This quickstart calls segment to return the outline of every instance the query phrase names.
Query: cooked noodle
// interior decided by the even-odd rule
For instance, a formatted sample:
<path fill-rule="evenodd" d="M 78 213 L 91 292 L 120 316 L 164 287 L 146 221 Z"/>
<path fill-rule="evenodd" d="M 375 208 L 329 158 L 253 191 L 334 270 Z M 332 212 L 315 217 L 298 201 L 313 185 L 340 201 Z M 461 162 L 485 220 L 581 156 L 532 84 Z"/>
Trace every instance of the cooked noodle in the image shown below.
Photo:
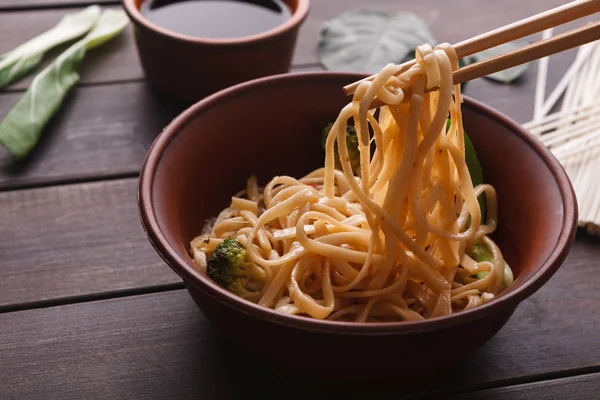
<path fill-rule="evenodd" d="M 193 259 L 202 271 L 206 271 L 207 258 L 224 239 L 234 237 L 245 248 L 248 261 L 264 271 L 264 284 L 254 289 L 254 302 L 283 313 L 303 315 L 321 319 L 365 321 L 418 320 L 445 315 L 477 306 L 493 299 L 503 288 L 505 264 L 498 246 L 487 236 L 497 228 L 497 205 L 495 189 L 489 185 L 473 187 L 465 159 L 460 87 L 452 83 L 452 71 L 458 68 L 458 59 L 452 46 L 445 44 L 432 49 L 428 44 L 417 48 L 415 66 L 397 76 L 399 65 L 387 65 L 373 81 L 360 83 L 351 102 L 342 109 L 327 138 L 325 166 L 299 179 L 286 176 L 276 176 L 263 188 L 259 188 L 255 178 L 250 178 L 245 191 L 232 199 L 231 206 L 221 213 L 210 230 L 191 242 Z M 346 130 L 349 121 L 354 121 L 360 149 L 360 178 L 354 175 L 346 143 Z M 486 243 L 493 255 L 492 262 L 476 262 L 467 253 L 474 243 Z M 487 223 L 483 225 L 478 196 L 485 192 L 487 206 Z M 375 97 L 386 104 L 376 110 L 368 110 Z M 341 170 L 334 169 L 338 148 Z M 446 132 L 447 117 L 452 121 Z"/>

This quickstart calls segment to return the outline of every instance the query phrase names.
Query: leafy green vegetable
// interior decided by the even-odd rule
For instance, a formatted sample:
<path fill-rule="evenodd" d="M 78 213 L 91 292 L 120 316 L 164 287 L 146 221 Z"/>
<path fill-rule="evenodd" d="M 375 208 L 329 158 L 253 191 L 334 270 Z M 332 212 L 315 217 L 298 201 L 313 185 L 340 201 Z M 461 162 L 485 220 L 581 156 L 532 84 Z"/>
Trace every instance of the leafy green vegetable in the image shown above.
<path fill-rule="evenodd" d="M 482 51 L 471 56 L 472 61 L 475 62 L 483 60 L 509 52 L 525 46 L 528 42 L 521 40 L 510 42 Z M 526 63 L 488 75 L 486 78 L 503 83 L 510 83 L 525 73 L 528 68 L 530 63 Z"/>
<path fill-rule="evenodd" d="M 128 18 L 122 10 L 107 10 L 102 13 L 93 29 L 82 39 L 74 44 L 56 58 L 51 64 L 35 77 L 25 94 L 12 109 L 0 124 L 0 143 L 18 159 L 25 157 L 36 144 L 44 127 L 51 117 L 57 112 L 70 89 L 79 81 L 79 75 L 77 69 L 84 57 L 87 50 L 100 45 L 119 34 L 128 25 Z"/>
<path fill-rule="evenodd" d="M 465 131 L 464 135 L 465 147 L 465 153 L 466 163 L 472 180 L 473 186 L 476 186 L 484 183 L 483 172 L 474 147 L 469 137 Z"/>
<path fill-rule="evenodd" d="M 503 280 L 502 282 L 504 287 L 507 287 L 511 285 L 514 281 L 514 276 L 512 270 L 509 265 L 505 262 L 504 265 L 504 273 Z M 483 271 L 476 274 L 476 275 L 478 279 L 483 279 L 490 273 L 486 271 Z"/>
<path fill-rule="evenodd" d="M 332 19 L 325 22 L 321 28 L 318 49 L 318 55 L 322 64 L 326 69 L 344 71 L 371 73 L 379 72 L 384 66 L 390 63 L 400 64 L 415 58 L 414 49 L 427 42 L 433 46 L 436 42 L 426 23 L 414 14 L 407 12 L 400 12 L 396 14 L 390 14 L 383 11 L 367 9 L 357 9 L 347 11 Z M 506 43 L 459 60 L 461 67 L 469 64 L 514 50 L 523 46 L 524 40 Z M 528 63 L 489 75 L 485 78 L 509 84 L 523 74 L 530 67 Z"/>
<path fill-rule="evenodd" d="M 476 186 L 484 183 L 483 173 L 482 168 L 477 156 L 476 151 L 471 141 L 466 132 L 464 132 L 465 150 L 465 158 L 473 186 Z M 486 218 L 486 203 L 485 194 L 482 194 L 478 199 L 480 206 L 482 217 L 482 222 L 485 222 Z M 450 128 L 451 120 L 447 118 L 446 127 L 446 132 Z M 468 225 L 470 225 L 469 221 Z"/>
<path fill-rule="evenodd" d="M 506 287 L 510 286 L 514 281 L 514 275 L 511 268 L 510 267 L 505 260 L 505 268 L 504 272 L 503 285 Z"/>
<path fill-rule="evenodd" d="M 407 57 L 417 46 L 427 43 L 434 45 L 435 41 L 426 23 L 414 14 L 406 12 L 401 12 L 393 15 L 382 11 L 365 9 L 349 10 L 324 23 L 321 29 L 318 53 L 321 62 L 325 68 L 333 70 L 373 73 L 378 72 L 381 68 L 390 63 L 399 63 Z"/>
<path fill-rule="evenodd" d="M 100 14 L 100 7 L 93 5 L 80 12 L 66 15 L 54 27 L 7 53 L 0 56 L 0 88 L 4 87 L 31 72 L 38 66 L 42 59 L 45 52 L 58 45 L 69 41 L 81 36 L 90 30 L 96 22 Z"/>
<path fill-rule="evenodd" d="M 469 137 L 465 131 L 464 135 L 465 147 L 465 156 L 466 162 L 471 178 L 474 187 L 484 183 L 483 173 L 482 168 L 477 156 L 476 151 Z M 478 201 L 480 206 L 481 214 L 481 220 L 484 224 L 486 220 L 486 199 L 485 192 L 478 197 Z"/>
<path fill-rule="evenodd" d="M 486 244 L 481 242 L 479 242 L 474 244 L 470 252 L 469 251 L 469 256 L 477 262 L 493 262 L 493 254 Z M 512 271 L 509 265 L 505 262 L 503 285 L 507 287 L 514 282 L 514 276 Z M 477 278 L 482 279 L 486 277 L 490 273 L 486 271 L 483 271 L 476 274 Z"/>
<path fill-rule="evenodd" d="M 494 256 L 489 248 L 485 243 L 474 243 L 473 247 L 469 253 L 469 257 L 478 262 L 494 262 Z M 514 276 L 512 271 L 506 261 L 504 263 L 504 278 L 501 283 L 506 287 L 510 286 L 514 281 Z M 488 276 L 489 272 L 485 271 L 477 273 L 477 278 L 482 279 Z"/>
<path fill-rule="evenodd" d="M 469 256 L 477 262 L 493 262 L 493 254 L 486 244 L 481 242 L 479 242 L 474 244 L 470 252 L 469 251 Z"/>

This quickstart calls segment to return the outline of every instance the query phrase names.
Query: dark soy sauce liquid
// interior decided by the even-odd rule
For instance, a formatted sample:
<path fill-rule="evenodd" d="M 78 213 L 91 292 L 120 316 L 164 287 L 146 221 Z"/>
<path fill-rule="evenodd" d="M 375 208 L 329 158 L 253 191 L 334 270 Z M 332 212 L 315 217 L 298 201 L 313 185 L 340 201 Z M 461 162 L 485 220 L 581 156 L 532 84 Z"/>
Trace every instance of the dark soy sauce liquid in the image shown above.
<path fill-rule="evenodd" d="M 291 10 L 282 0 L 146 0 L 141 7 L 141 13 L 151 22 L 168 30 L 178 33 L 201 38 L 238 38 L 256 34 L 272 29 L 291 17 Z"/>

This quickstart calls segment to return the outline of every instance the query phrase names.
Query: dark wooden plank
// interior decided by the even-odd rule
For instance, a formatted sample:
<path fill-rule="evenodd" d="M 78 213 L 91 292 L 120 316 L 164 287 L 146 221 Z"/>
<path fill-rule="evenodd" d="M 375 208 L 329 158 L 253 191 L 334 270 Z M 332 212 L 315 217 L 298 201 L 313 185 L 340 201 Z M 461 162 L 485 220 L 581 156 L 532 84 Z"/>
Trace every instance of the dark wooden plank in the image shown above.
<path fill-rule="evenodd" d="M 80 88 L 73 93 L 44 134 L 44 138 L 31 160 L 17 164 L 0 148 L 0 188 L 26 186 L 72 179 L 81 180 L 101 176 L 134 174 L 151 140 L 183 106 L 157 95 L 147 88 L 143 82 L 102 87 Z M 493 21 L 474 12 L 460 16 L 448 2 L 434 1 L 426 5 L 416 2 L 399 2 L 379 0 L 370 5 L 377 8 L 393 10 L 407 9 L 418 13 L 429 21 L 439 37 L 457 40 L 553 5 L 548 1 L 525 2 L 522 7 L 501 6 L 490 3 L 484 6 L 472 4 L 473 9 L 486 9 L 485 16 L 494 15 Z M 137 79 L 142 76 L 130 33 L 90 53 L 83 66 L 82 79 L 83 84 Z M 466 93 L 496 108 L 521 122 L 526 121 L 532 114 L 535 72 L 532 67 L 517 85 L 503 85 L 483 80 L 472 81 L 466 89 Z M 45 11 L 0 13 L 0 51 L 10 48 L 38 32 L 52 26 L 65 10 L 43 10 Z M 318 28 L 322 22 L 343 10 L 358 6 L 357 0 L 344 3 L 339 0 L 313 3 L 311 15 L 302 30 L 298 45 L 295 70 L 309 70 L 317 68 L 315 52 Z M 573 54 L 565 54 L 554 60 L 550 70 L 550 87 L 556 82 L 569 63 Z M 0 115 L 6 114 L 18 99 L 19 93 L 0 93 Z M 468 19 L 469 24 L 447 24 L 443 21 L 461 17 Z M 27 81 L 19 82 L 22 88 Z"/>
<path fill-rule="evenodd" d="M 47 127 L 37 147 L 28 159 L 18 163 L 0 146 L 0 188 L 28 186 L 50 181 L 76 180 L 128 174 L 132 175 L 136 174 L 150 144 L 162 129 L 184 106 L 155 94 L 144 82 L 77 88 L 67 99 L 61 110 Z M 7 112 L 18 100 L 21 94 L 13 93 L 0 96 L 0 115 Z"/>
<path fill-rule="evenodd" d="M 120 3 L 120 0 L 0 0 L 0 11 L 8 11 L 52 8 L 59 8 L 79 6 L 85 6 L 94 4 L 105 5 L 115 5 Z"/>
<path fill-rule="evenodd" d="M 444 399 L 469 400 L 500 400 L 504 399 L 519 400 L 532 400 L 530 399 L 543 400 L 565 399 L 574 400 L 587 400 L 597 398 L 600 391 L 600 373 L 586 375 L 559 379 L 528 384 L 518 385 L 474 392 L 458 396 L 444 397 Z"/>
<path fill-rule="evenodd" d="M 461 7 L 457 7 L 451 2 L 440 0 L 421 2 L 386 0 L 376 0 L 369 2 L 368 7 L 392 12 L 403 10 L 413 12 L 420 16 L 427 22 L 438 39 L 452 43 L 563 3 L 561 0 L 539 0 L 526 2 L 515 0 L 483 4 L 477 0 L 469 0 L 461 3 Z M 86 58 L 81 72 L 82 84 L 143 79 L 143 74 L 137 57 L 131 28 L 120 37 L 98 49 L 94 49 Z M 76 9 L 60 9 L 13 12 L 0 14 L 0 53 L 10 49 L 54 25 L 62 15 Z M 362 0 L 329 0 L 312 2 L 310 15 L 301 29 L 293 61 L 293 65 L 312 65 L 318 63 L 316 51 L 320 26 L 325 21 L 346 10 L 366 6 Z M 531 90 L 534 84 L 534 73 L 530 72 L 523 80 L 523 91 L 511 85 L 502 89 L 488 82 L 478 83 L 487 92 L 492 91 L 491 95 L 481 97 L 491 102 L 492 106 L 498 107 L 520 121 L 530 118 L 531 109 L 524 107 L 511 109 L 509 101 L 506 105 L 501 101 L 495 104 L 495 98 L 512 98 L 515 94 L 519 95 L 524 94 L 522 98 L 530 104 L 533 96 Z M 13 85 L 13 89 L 24 89 L 28 84 L 29 78 Z M 475 12 L 465 13 L 466 8 Z M 565 63 L 572 59 L 567 56 Z M 47 0 L 27 0 L 45 2 Z M 56 4 L 65 4 L 64 0 Z"/>
<path fill-rule="evenodd" d="M 306 388 L 309 382 L 291 379 L 281 369 L 263 366 L 225 342 L 197 309 L 184 290 L 10 313 L 0 315 L 0 364 L 11 366 L 0 370 L 0 398 L 74 398 L 135 399 L 247 398 L 250 393 L 266 398 L 307 398 L 413 398 L 486 389 L 509 384 L 529 383 L 539 379 L 569 376 L 585 369 L 586 373 L 600 371 L 600 313 L 595 312 L 600 306 L 600 294 L 593 279 L 600 257 L 600 243 L 580 237 L 567 263 L 547 285 L 520 306 L 512 318 L 496 337 L 473 356 L 460 363 L 444 376 L 431 377 L 423 391 L 411 392 L 404 388 L 385 390 L 370 388 L 366 392 L 353 387 L 344 391 Z M 313 382 L 324 382 L 318 376 Z"/>
<path fill-rule="evenodd" d="M 14 188 L 69 181 L 78 181 L 103 177 L 136 175 L 147 150 L 154 139 L 169 122 L 188 105 L 158 95 L 144 82 L 118 84 L 76 88 L 67 98 L 61 109 L 46 128 L 40 141 L 28 159 L 17 163 L 7 151 L 0 146 L 0 189 Z M 20 93 L 0 94 L 0 115 L 7 113 L 20 97 Z M 295 71 L 310 71 L 316 68 L 315 67 L 296 68 Z"/>
<path fill-rule="evenodd" d="M 137 179 L 129 179 L 72 185 L 0 193 L 0 309 L 17 304 L 45 301 L 84 295 L 180 282 L 179 277 L 164 264 L 150 246 L 139 222 L 136 201 Z"/>
<path fill-rule="evenodd" d="M 600 265 L 600 239 L 579 233 L 569 256 L 554 277 L 536 294 L 521 304 L 511 319 L 498 335 L 473 356 L 458 364 L 450 375 L 440 381 L 440 385 L 453 389 L 477 389 L 489 382 L 511 384 L 530 381 L 532 376 L 555 377 L 557 371 L 576 370 L 588 372 L 594 369 L 600 372 L 600 349 L 597 345 L 600 341 L 600 315 L 594 311 L 600 307 L 600 293 L 598 293 L 598 281 L 592 278 Z"/>

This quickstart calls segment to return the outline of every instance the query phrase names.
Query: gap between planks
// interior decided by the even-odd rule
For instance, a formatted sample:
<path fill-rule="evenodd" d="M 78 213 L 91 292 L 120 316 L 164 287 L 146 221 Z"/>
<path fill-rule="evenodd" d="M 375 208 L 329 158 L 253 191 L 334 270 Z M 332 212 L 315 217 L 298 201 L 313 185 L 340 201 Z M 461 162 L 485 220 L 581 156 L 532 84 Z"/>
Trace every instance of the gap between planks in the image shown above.
<path fill-rule="evenodd" d="M 109 86 L 136 83 L 146 83 L 145 77 L 141 77 L 139 78 L 117 79 L 112 79 L 103 81 L 81 82 L 77 84 L 76 88 L 84 88 L 102 86 Z M 325 71 L 320 63 L 307 63 L 303 64 L 292 65 L 288 73 L 304 72 L 321 71 Z M 0 96 L 5 94 L 24 93 L 29 87 L 8 87 L 0 90 Z M 201 98 L 197 101 L 203 100 Z"/>
<path fill-rule="evenodd" d="M 569 378 L 591 376 L 600 373 L 600 365 L 567 369 L 550 372 L 535 373 L 525 377 L 503 378 L 497 380 L 476 384 L 469 388 L 457 389 L 451 387 L 436 389 L 414 393 L 410 398 L 434 398 L 439 399 L 468 397 L 474 395 L 481 395 L 481 398 L 488 398 L 485 396 L 487 391 L 496 391 L 503 388 L 520 387 L 524 388 L 528 385 L 537 384 L 542 384 L 548 382 L 565 380 Z M 183 283 L 181 283 L 179 288 L 177 284 L 164 285 L 154 291 L 148 290 L 144 292 L 141 291 L 135 295 L 122 295 L 98 297 L 91 300 L 100 303 L 104 300 L 115 301 L 136 301 L 136 296 L 138 299 L 148 296 L 172 296 L 176 293 L 171 294 L 165 293 L 161 295 L 160 292 L 179 292 L 176 296 L 189 296 L 185 293 L 182 293 Z M 374 392 L 375 398 L 389 398 L 385 393 L 380 393 Z M 82 305 L 80 304 L 67 303 L 55 306 L 59 307 L 64 305 L 77 307 Z M 52 307 L 51 305 L 46 307 L 35 307 L 38 309 Z M 207 320 L 205 320 L 206 325 L 211 323 Z M 78 303 L 83 303 L 86 301 L 81 301 Z M 18 310 L 26 312 L 28 310 Z"/>
<path fill-rule="evenodd" d="M 118 290 L 80 295 L 21 303 L 0 306 L 0 314 L 40 309 L 100 301 L 152 294 L 181 290 L 185 289 L 184 281 L 171 283 Z"/>
<path fill-rule="evenodd" d="M 497 381 L 475 385 L 467 390 L 450 390 L 444 393 L 434 394 L 432 398 L 442 400 L 448 398 L 456 399 L 459 396 L 492 390 L 533 384 L 553 381 L 596 374 L 600 373 L 600 365 L 595 366 L 582 367 L 565 370 L 554 371 L 545 373 L 540 373 L 522 377 L 501 379 Z"/>
<path fill-rule="evenodd" d="M 127 172 L 93 176 L 69 177 L 68 176 L 39 182 L 28 182 L 18 183 L 11 185 L 9 184 L 0 188 L 0 192 L 10 192 L 14 191 L 38 189 L 52 187 L 65 186 L 83 184 L 98 182 L 106 182 L 133 179 L 137 179 L 139 176 L 140 170 L 133 172 Z"/>
<path fill-rule="evenodd" d="M 0 12 L 17 12 L 54 9 L 81 8 L 96 4 L 102 6 L 118 6 L 123 2 L 119 0 L 85 0 L 81 1 L 75 0 L 60 0 L 55 2 L 46 1 L 29 3 L 27 2 L 16 2 L 5 5 L 0 4 Z"/>
<path fill-rule="evenodd" d="M 483 389 L 476 389 L 461 391 L 449 392 L 439 396 L 433 398 L 441 400 L 448 399 L 489 399 L 490 397 L 497 398 L 507 398 L 509 395 L 508 391 L 515 394 L 526 393 L 528 397 L 518 397 L 521 398 L 530 398 L 531 394 L 535 394 L 534 390 L 543 391 L 543 384 L 560 385 L 564 385 L 575 382 L 579 386 L 585 381 L 600 382 L 600 367 L 590 367 L 588 372 L 583 371 L 583 369 L 577 369 L 565 370 L 570 372 L 579 371 L 572 374 L 557 374 L 561 376 L 543 378 L 542 374 L 537 376 L 543 379 L 531 380 L 527 382 L 497 386 L 489 385 L 490 387 Z M 597 385 L 591 384 L 590 389 Z"/>

